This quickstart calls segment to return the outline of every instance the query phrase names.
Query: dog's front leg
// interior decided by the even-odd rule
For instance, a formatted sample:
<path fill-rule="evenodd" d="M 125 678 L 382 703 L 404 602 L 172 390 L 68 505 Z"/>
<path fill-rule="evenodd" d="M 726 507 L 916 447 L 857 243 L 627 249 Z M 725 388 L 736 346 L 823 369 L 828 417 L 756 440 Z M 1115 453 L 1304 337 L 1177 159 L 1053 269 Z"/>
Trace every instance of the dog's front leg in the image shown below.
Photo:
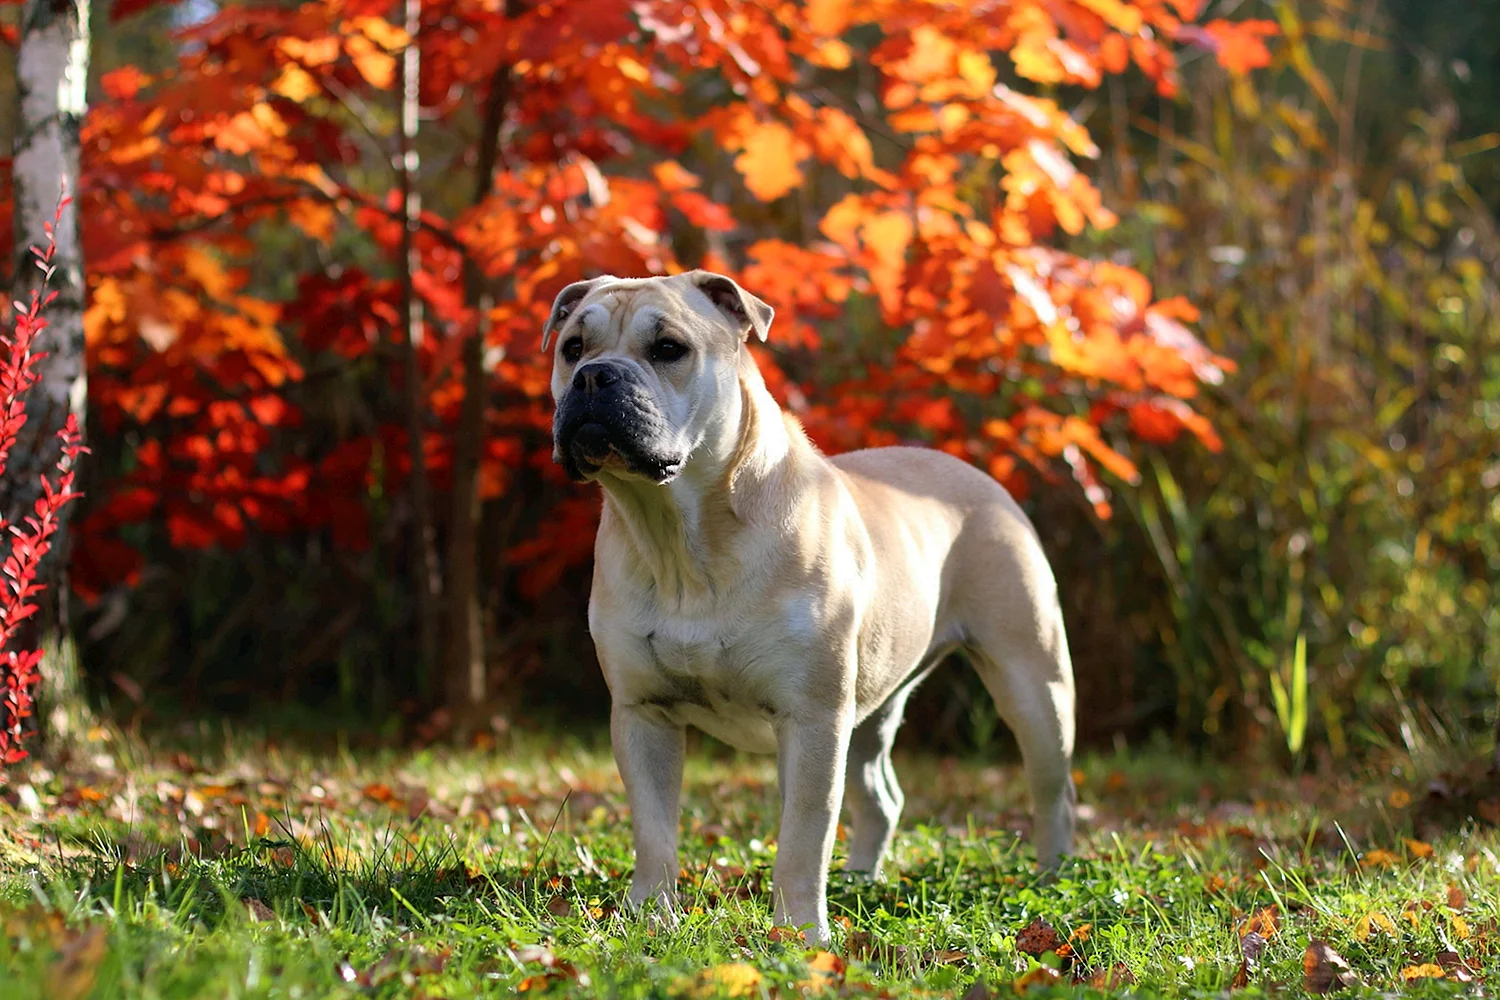
<path fill-rule="evenodd" d="M 781 787 L 782 811 L 777 856 L 773 872 L 774 919 L 778 924 L 799 927 L 811 924 L 819 944 L 830 942 L 826 897 L 827 881 L 843 787 L 852 713 L 841 712 L 802 720 L 788 720 L 778 731 L 778 771 Z"/>
<path fill-rule="evenodd" d="M 678 872 L 678 836 L 685 736 L 683 728 L 664 724 L 634 708 L 615 706 L 610 717 L 613 752 L 625 787 L 629 804 L 635 852 L 635 871 L 629 901 L 638 906 L 654 898 L 666 911 L 674 905 Z"/>

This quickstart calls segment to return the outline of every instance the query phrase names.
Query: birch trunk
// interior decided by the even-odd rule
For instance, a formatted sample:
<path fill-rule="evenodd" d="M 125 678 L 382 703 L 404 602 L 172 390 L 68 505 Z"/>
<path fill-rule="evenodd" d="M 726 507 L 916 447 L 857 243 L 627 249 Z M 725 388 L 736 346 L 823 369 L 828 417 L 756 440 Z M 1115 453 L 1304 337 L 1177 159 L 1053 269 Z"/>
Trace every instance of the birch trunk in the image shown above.
<path fill-rule="evenodd" d="M 416 183 L 420 161 L 415 145 L 419 126 L 420 98 L 420 0 L 403 0 L 404 23 L 409 39 L 403 55 L 400 146 L 396 164 L 402 197 L 404 221 L 400 261 L 402 336 L 399 346 L 406 378 L 405 399 L 409 462 L 411 466 L 408 495 L 412 511 L 413 538 L 411 576 L 417 598 L 418 676 L 424 695 L 428 695 L 438 674 L 440 605 L 442 590 L 425 446 L 426 411 L 423 375 L 419 363 L 419 350 L 423 334 L 423 309 L 414 287 L 414 274 L 420 267 L 420 254 L 414 243 L 421 212 L 421 196 Z"/>
<path fill-rule="evenodd" d="M 79 190 L 79 134 L 85 110 L 89 54 L 89 0 L 29 0 L 22 18 L 16 66 L 18 104 L 13 164 L 15 269 L 12 298 L 28 302 L 41 277 L 29 248 L 45 241 L 44 227 L 53 220 L 63 184 L 71 196 Z M 83 425 L 86 399 L 83 316 L 85 292 L 76 202 L 66 207 L 56 227 L 56 270 L 50 286 L 59 294 L 46 311 L 49 326 L 38 337 L 37 349 L 49 355 L 39 365 L 40 382 L 26 400 L 27 424 L 10 460 L 2 501 L 11 517 L 25 516 L 40 494 L 40 476 L 55 467 L 59 454 L 56 433 L 72 412 Z M 37 638 L 46 650 L 38 695 L 40 732 L 49 753 L 80 739 L 91 722 L 67 622 L 68 515 L 72 507 L 63 508 L 51 555 L 42 564 L 41 577 L 49 585 L 41 604 Z"/>
<path fill-rule="evenodd" d="M 454 438 L 452 513 L 448 549 L 448 638 L 445 691 L 456 739 L 466 742 L 481 725 L 488 695 L 478 557 L 482 507 L 479 478 L 483 450 L 486 377 L 483 367 L 484 343 L 494 298 L 478 265 L 470 256 L 464 263 L 465 298 L 478 315 L 474 330 L 465 331 L 461 357 L 464 397 Z M 510 98 L 513 78 L 509 65 L 501 67 L 492 78 L 483 109 L 471 204 L 478 206 L 491 194 L 500 152 L 500 132 Z M 506 7 L 507 16 L 514 16 L 513 4 Z"/>

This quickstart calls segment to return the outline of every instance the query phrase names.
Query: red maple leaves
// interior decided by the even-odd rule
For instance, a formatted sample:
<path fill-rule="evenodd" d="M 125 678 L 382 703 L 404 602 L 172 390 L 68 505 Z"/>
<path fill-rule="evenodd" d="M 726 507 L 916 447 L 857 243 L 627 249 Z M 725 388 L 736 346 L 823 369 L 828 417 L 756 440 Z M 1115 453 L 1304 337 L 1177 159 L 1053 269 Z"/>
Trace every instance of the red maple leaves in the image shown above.
<path fill-rule="evenodd" d="M 81 527 L 79 586 L 97 591 L 138 569 L 117 531 L 142 519 L 160 523 L 175 546 L 236 546 L 252 531 L 329 530 L 340 546 L 369 540 L 369 497 L 389 494 L 405 476 L 405 428 L 386 407 L 405 377 L 383 346 L 404 337 L 393 271 L 403 224 L 394 167 L 400 59 L 408 43 L 421 47 L 422 197 L 412 284 L 424 312 L 418 351 L 432 477 L 441 490 L 454 458 L 450 432 L 463 400 L 460 345 L 470 330 L 485 329 L 488 402 L 480 480 L 484 495 L 534 504 L 536 489 L 563 491 L 547 465 L 548 361 L 535 350 L 551 297 L 567 282 L 597 273 L 640 275 L 700 266 L 732 271 L 779 310 L 770 352 L 756 348 L 772 388 L 831 450 L 917 439 L 978 462 L 1021 492 L 1031 470 L 1067 470 L 1103 513 L 1109 506 L 1099 469 L 1128 482 L 1135 468 L 1116 447 L 1123 434 L 1163 443 L 1186 432 L 1217 446 L 1190 399 L 1229 367 L 1190 333 L 1191 307 L 1158 301 L 1139 272 L 1046 248 L 1049 241 L 1114 221 L 1075 159 L 1098 155 L 1087 133 L 1058 102 L 1025 93 L 1030 83 L 1090 86 L 1133 63 L 1167 95 L 1177 87 L 1172 40 L 1209 48 L 1231 72 L 1265 64 L 1267 26 L 1254 22 L 1194 24 L 1198 0 L 1022 0 L 937 6 L 918 0 L 819 0 L 771 5 L 731 0 L 430 0 L 411 39 L 391 2 L 337 0 L 291 7 L 232 3 L 179 34 L 176 66 L 155 75 L 130 66 L 107 75 L 85 130 L 85 248 L 89 267 L 88 358 L 103 429 L 138 439 L 131 469 Z M 568 503 L 556 537 L 512 550 L 536 588 L 585 555 L 591 505 Z M 498 167 L 492 179 L 469 176 L 487 126 L 480 94 L 496 94 Z M 466 266 L 496 292 L 482 311 L 465 284 Z"/>

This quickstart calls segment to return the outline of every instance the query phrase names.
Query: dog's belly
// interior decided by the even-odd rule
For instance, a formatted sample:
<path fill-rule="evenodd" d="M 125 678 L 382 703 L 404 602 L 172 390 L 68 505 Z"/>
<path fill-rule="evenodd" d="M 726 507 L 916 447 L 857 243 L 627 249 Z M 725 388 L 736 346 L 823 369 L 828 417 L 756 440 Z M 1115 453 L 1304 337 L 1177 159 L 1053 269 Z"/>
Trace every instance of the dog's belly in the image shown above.
<path fill-rule="evenodd" d="M 780 629 L 740 628 L 731 634 L 719 632 L 703 621 L 674 621 L 659 619 L 656 627 L 634 647 L 647 655 L 629 657 L 627 670 L 617 672 L 615 680 L 625 700 L 653 712 L 666 724 L 686 726 L 690 725 L 738 749 L 758 753 L 774 753 L 777 748 L 775 721 L 787 711 L 789 665 L 784 658 L 802 647 Z M 782 634 L 782 642 L 771 641 L 774 633 Z"/>
<path fill-rule="evenodd" d="M 758 707 L 736 703 L 708 706 L 680 703 L 672 707 L 663 707 L 663 712 L 675 725 L 690 725 L 739 750 L 754 753 L 776 753 L 777 741 L 771 718 Z"/>

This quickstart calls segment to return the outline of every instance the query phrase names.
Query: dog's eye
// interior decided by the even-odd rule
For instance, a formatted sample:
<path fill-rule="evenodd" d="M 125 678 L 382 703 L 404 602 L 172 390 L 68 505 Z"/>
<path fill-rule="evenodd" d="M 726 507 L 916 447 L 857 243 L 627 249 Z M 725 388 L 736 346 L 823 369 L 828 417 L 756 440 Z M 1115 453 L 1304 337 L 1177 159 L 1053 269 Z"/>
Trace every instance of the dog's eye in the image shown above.
<path fill-rule="evenodd" d="M 651 359 L 656 362 L 674 362 L 685 356 L 688 352 L 688 347 L 680 342 L 669 338 L 663 338 L 655 341 L 652 345 L 650 351 Z"/>
<path fill-rule="evenodd" d="M 583 341 L 581 337 L 577 336 L 570 337 L 562 346 L 561 353 L 563 358 L 570 363 L 578 361 L 583 351 Z"/>

